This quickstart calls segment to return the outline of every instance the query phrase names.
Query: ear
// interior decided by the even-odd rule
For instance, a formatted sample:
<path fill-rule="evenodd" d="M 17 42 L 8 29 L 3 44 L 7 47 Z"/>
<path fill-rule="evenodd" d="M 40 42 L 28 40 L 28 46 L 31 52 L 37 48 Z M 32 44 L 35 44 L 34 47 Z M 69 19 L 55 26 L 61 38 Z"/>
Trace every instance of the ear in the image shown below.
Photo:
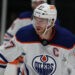
<path fill-rule="evenodd" d="M 52 19 L 51 25 L 55 24 L 54 23 L 54 19 Z"/>

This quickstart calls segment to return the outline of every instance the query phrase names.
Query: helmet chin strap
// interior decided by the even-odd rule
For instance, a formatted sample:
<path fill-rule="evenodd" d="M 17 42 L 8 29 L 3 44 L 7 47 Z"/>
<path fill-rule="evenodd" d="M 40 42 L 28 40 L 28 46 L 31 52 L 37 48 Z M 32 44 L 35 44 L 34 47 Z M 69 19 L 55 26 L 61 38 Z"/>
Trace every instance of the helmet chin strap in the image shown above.
<path fill-rule="evenodd" d="M 54 26 L 54 23 L 48 23 L 48 25 L 47 25 L 45 30 L 42 34 L 42 38 L 45 39 L 46 38 L 45 35 L 47 32 L 48 31 Z M 49 25 L 50 25 L 50 26 L 49 27 Z"/>
<path fill-rule="evenodd" d="M 53 23 L 48 22 L 48 25 L 47 25 L 45 30 L 42 34 L 41 36 L 44 40 L 46 38 L 45 35 L 49 29 L 50 30 L 54 25 L 54 21 Z M 34 21 L 33 23 L 33 27 L 36 28 L 35 25 Z M 33 20 L 34 20 L 34 19 L 33 18 Z M 51 22 L 52 22 L 52 21 L 51 20 Z"/>

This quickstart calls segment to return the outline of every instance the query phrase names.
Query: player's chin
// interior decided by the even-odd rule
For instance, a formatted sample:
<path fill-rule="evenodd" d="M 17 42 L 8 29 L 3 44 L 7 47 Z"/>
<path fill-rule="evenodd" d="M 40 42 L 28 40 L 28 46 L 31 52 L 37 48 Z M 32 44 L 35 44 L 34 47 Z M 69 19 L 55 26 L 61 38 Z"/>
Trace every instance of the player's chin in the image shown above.
<path fill-rule="evenodd" d="M 42 34 L 43 32 L 43 30 L 37 30 L 37 34 Z"/>
<path fill-rule="evenodd" d="M 37 27 L 36 30 L 37 33 L 40 34 L 44 31 L 44 29 L 40 27 Z"/>

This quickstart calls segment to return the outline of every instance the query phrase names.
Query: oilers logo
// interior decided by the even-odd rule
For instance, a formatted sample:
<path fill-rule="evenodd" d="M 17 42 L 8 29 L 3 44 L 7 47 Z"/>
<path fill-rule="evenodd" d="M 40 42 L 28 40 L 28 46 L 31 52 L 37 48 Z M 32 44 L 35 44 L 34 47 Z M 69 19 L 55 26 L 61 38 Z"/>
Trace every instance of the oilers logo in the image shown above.
<path fill-rule="evenodd" d="M 40 75 L 53 75 L 56 70 L 56 65 L 57 67 L 55 59 L 53 57 L 46 55 L 40 55 L 38 56 L 37 56 L 33 59 L 32 64 L 33 69 Z"/>

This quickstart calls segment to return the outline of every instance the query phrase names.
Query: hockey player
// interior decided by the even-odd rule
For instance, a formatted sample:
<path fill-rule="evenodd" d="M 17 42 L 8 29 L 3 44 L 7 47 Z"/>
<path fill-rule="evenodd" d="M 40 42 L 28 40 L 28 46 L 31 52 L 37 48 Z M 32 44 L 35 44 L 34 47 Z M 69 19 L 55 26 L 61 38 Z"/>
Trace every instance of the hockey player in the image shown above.
<path fill-rule="evenodd" d="M 26 11 L 22 13 L 19 15 L 19 16 L 12 24 L 5 34 L 4 39 L 4 43 L 3 41 L 4 44 L 10 41 L 10 40 L 15 34 L 18 30 L 20 28 L 27 25 L 32 24 L 32 20 L 31 19 L 32 15 L 32 11 Z M 31 0 L 31 5 L 34 10 L 39 4 L 41 4 L 47 2 L 47 0 Z"/>
<path fill-rule="evenodd" d="M 13 22 L 11 26 L 7 31 L 5 34 L 4 39 L 4 43 L 3 41 L 4 44 L 10 41 L 10 40 L 15 34 L 18 30 L 20 28 L 27 25 L 32 24 L 32 18 L 31 20 L 32 15 L 32 11 L 28 11 L 21 13 L 17 19 Z M 47 0 L 31 0 L 31 4 L 33 9 L 35 9 L 38 5 L 43 3 L 47 3 Z M 59 21 L 57 19 L 56 24 L 59 24 Z"/>
<path fill-rule="evenodd" d="M 51 75 L 69 75 L 68 73 L 70 72 L 70 75 L 73 75 L 75 74 L 74 72 L 75 72 L 73 68 L 69 62 L 68 63 L 69 59 L 68 57 L 71 55 L 73 55 L 75 43 L 75 36 L 70 32 L 65 29 L 58 26 L 55 26 L 55 22 L 57 17 L 57 11 L 54 5 L 49 5 L 45 3 L 40 5 L 34 10 L 33 17 L 33 24 L 31 24 L 22 28 L 18 31 L 13 39 L 6 45 L 1 46 L 0 49 L 0 63 L 7 64 L 5 63 L 10 63 L 7 66 L 7 67 L 4 74 L 7 75 L 9 75 L 13 73 L 13 75 L 17 75 L 17 70 L 19 75 L 20 72 L 20 75 Z M 0 73 L 4 73 L 2 72 L 5 67 L 4 65 L 0 65 L 1 68 Z M 20 63 L 21 61 L 23 64 L 22 68 L 21 69 L 18 67 Z M 20 60 L 21 57 L 24 60 Z M 0 74 L 0 75 L 4 75 L 2 74 Z M 13 65 L 15 66 L 12 66 Z M 68 65 L 70 66 L 67 66 Z"/>

